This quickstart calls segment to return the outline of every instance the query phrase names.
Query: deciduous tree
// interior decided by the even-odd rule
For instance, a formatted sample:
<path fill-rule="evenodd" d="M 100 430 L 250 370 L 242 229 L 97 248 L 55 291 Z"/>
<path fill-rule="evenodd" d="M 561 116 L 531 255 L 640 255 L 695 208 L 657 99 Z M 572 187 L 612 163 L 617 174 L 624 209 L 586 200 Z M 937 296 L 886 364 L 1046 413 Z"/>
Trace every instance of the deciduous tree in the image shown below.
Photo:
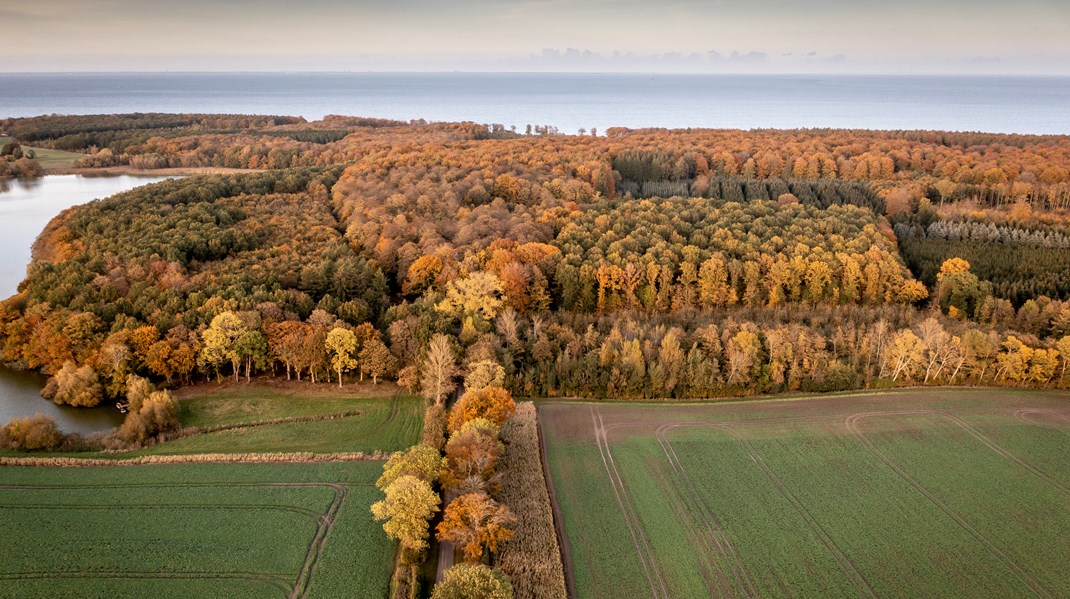
<path fill-rule="evenodd" d="M 479 560 L 485 550 L 493 553 L 497 551 L 498 545 L 512 537 L 512 526 L 516 523 L 516 518 L 507 507 L 499 504 L 484 493 L 470 493 L 456 497 L 445 509 L 442 520 L 437 527 L 437 536 L 440 541 L 448 541 L 461 548 L 466 561 L 473 562 Z"/>

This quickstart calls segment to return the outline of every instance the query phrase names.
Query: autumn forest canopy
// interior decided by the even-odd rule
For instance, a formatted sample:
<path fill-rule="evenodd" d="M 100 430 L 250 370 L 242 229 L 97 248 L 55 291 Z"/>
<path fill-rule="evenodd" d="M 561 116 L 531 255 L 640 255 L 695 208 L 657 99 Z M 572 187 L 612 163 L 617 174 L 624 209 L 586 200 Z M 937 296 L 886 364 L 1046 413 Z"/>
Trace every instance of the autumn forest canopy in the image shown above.
<path fill-rule="evenodd" d="M 209 377 L 274 375 L 312 381 L 385 376 L 438 400 L 430 348 L 434 338 L 457 364 L 439 371 L 439 384 L 500 364 L 503 386 L 516 395 L 641 398 L 706 397 L 799 389 L 824 390 L 920 383 L 1066 386 L 1070 378 L 1070 139 L 1063 137 L 905 131 L 791 130 L 606 130 L 600 135 L 563 135 L 544 125 L 518 131 L 491 124 L 409 122 L 330 116 L 315 122 L 280 116 L 134 114 L 84 117 L 60 116 L 0 120 L 0 131 L 27 146 L 83 153 L 79 167 L 246 169 L 250 172 L 184 178 L 137 189 L 63 212 L 40 235 L 26 281 L 0 307 L 0 356 L 3 362 L 52 374 L 52 399 L 84 406 L 127 395 L 130 379 L 171 386 Z"/>

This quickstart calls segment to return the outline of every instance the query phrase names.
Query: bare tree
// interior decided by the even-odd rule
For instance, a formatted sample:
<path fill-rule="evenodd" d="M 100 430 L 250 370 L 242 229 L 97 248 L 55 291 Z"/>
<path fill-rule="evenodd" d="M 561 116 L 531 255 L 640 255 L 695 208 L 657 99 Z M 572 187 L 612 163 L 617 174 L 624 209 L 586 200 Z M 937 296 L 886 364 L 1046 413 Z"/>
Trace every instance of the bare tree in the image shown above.
<path fill-rule="evenodd" d="M 454 388 L 453 378 L 457 372 L 456 357 L 447 336 L 442 334 L 436 334 L 430 341 L 427 353 L 421 368 L 421 388 L 423 396 L 439 405 L 444 404 L 445 398 Z"/>

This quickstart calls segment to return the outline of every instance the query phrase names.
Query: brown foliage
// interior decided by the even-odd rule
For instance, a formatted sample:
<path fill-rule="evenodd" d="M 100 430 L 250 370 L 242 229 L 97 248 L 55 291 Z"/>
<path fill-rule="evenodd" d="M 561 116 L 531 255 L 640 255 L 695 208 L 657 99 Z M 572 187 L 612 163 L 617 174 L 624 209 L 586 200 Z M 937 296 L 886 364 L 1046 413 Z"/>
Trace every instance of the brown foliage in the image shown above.
<path fill-rule="evenodd" d="M 19 450 L 53 450 L 63 442 L 63 436 L 53 420 L 47 416 L 39 413 L 32 417 L 20 418 L 13 419 L 0 429 L 0 447 L 4 447 Z"/>
<path fill-rule="evenodd" d="M 459 489 L 463 486 L 472 489 L 496 487 L 497 481 L 495 470 L 504 448 L 498 437 L 498 427 L 487 420 L 477 419 L 468 423 L 451 436 L 445 447 L 445 456 L 447 460 L 447 466 L 440 479 L 443 485 L 449 489 Z"/>
<path fill-rule="evenodd" d="M 511 538 L 513 533 L 511 528 L 517 520 L 508 507 L 501 505 L 485 494 L 481 493 L 471 493 L 457 497 L 446 508 L 442 520 L 437 527 L 437 536 L 440 541 L 448 541 L 461 548 L 467 561 L 472 562 L 477 561 L 482 555 L 485 549 L 493 553 L 497 551 L 499 544 Z"/>
<path fill-rule="evenodd" d="M 487 387 L 482 389 L 466 392 L 450 411 L 448 430 L 453 433 L 460 429 L 465 423 L 478 418 L 482 418 L 500 426 L 515 412 L 515 404 L 511 395 L 506 389 L 499 387 Z"/>

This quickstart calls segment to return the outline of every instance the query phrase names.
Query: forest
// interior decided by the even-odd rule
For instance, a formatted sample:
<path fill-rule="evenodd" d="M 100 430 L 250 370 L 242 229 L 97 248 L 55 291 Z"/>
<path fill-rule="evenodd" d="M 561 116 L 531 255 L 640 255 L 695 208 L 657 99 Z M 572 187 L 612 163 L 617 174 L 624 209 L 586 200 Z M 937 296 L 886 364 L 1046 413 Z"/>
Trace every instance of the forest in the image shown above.
<path fill-rule="evenodd" d="M 915 384 L 1067 386 L 1070 355 L 1070 141 L 1062 137 L 929 132 L 818 130 L 606 130 L 603 135 L 563 135 L 547 126 L 521 133 L 496 125 L 386 121 L 333 115 L 316 122 L 285 116 L 135 114 L 7 119 L 0 130 L 34 146 L 84 152 L 83 168 L 120 164 L 132 168 L 214 166 L 250 169 L 249 173 L 195 177 L 153 185 L 68 210 L 51 222 L 35 244 L 33 263 L 17 294 L 0 304 L 0 356 L 5 363 L 53 375 L 52 399 L 86 406 L 125 397 L 130 375 L 164 388 L 219 377 L 277 376 L 342 384 L 348 376 L 396 379 L 411 390 L 428 394 L 429 344 L 444 335 L 457 366 L 435 385 L 448 386 L 488 361 L 503 368 L 502 386 L 517 395 L 639 398 L 724 396 L 800 389 L 821 390 Z"/>

